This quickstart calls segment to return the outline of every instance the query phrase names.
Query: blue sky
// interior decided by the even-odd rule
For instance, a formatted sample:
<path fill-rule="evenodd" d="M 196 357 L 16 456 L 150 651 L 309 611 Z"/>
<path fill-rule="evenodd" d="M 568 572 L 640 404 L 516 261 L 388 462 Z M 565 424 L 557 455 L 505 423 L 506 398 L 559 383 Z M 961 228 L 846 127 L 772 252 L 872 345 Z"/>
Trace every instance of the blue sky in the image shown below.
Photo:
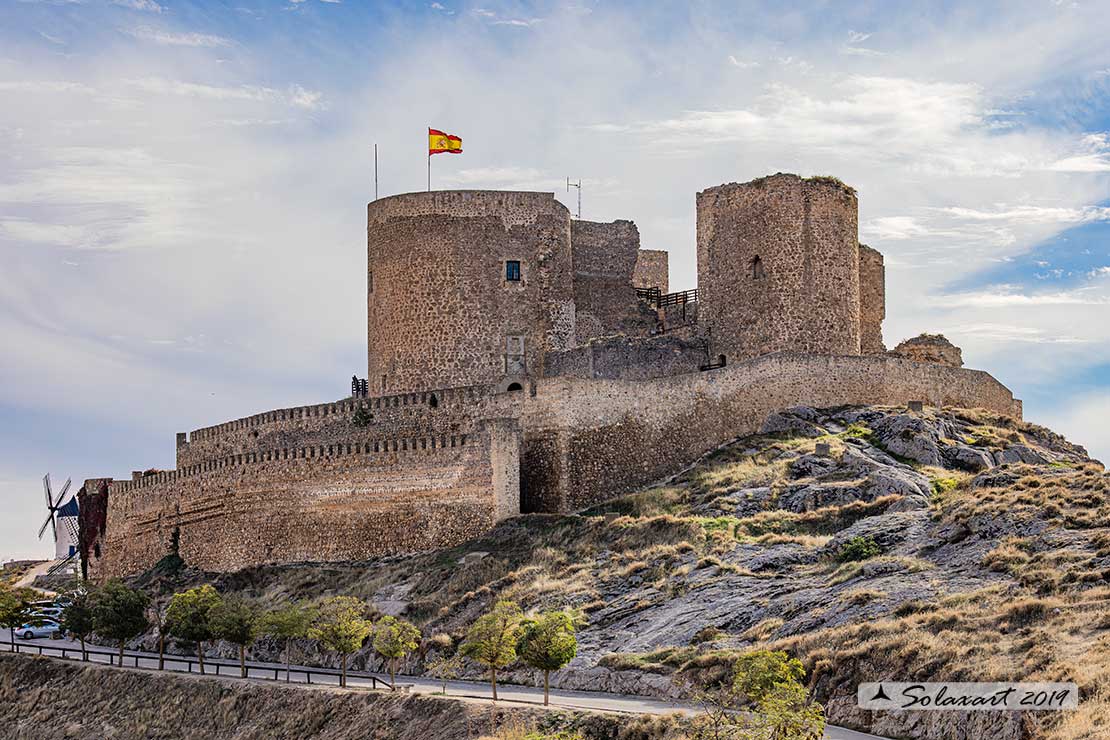
<path fill-rule="evenodd" d="M 886 254 L 888 283 L 887 346 L 923 331 L 942 331 L 963 348 L 967 365 L 990 371 L 1026 401 L 1026 415 L 1110 458 L 1110 166 L 1110 6 L 1091 2 L 908 3 L 613 3 L 268 1 L 209 3 L 144 0 L 0 1 L 0 340 L 0 558 L 45 553 L 36 541 L 42 473 L 78 479 L 173 465 L 174 433 L 273 408 L 340 398 L 352 373 L 365 373 L 365 204 L 372 194 L 372 146 L 379 145 L 381 195 L 424 188 L 426 125 L 462 135 L 465 154 L 433 161 L 434 187 L 548 189 L 570 204 L 564 178 L 582 178 L 585 218 L 636 220 L 645 247 L 670 250 L 675 288 L 695 286 L 694 195 L 699 189 L 779 171 L 837 175 L 860 190 L 860 237 Z"/>

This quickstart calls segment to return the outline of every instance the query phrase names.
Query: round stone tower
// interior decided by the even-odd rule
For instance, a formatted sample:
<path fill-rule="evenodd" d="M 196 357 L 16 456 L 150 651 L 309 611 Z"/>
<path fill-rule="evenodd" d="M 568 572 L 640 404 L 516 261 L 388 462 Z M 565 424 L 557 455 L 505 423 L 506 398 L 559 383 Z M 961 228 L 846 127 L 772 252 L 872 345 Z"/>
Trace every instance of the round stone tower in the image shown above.
<path fill-rule="evenodd" d="M 504 389 L 524 388 L 524 379 L 542 375 L 542 360 L 547 351 L 566 349 L 574 344 L 574 306 L 569 212 L 550 193 L 490 191 L 435 191 L 397 195 L 368 204 L 368 381 L 372 396 L 478 384 L 498 384 Z"/>
<path fill-rule="evenodd" d="M 732 183 L 711 188 L 697 194 L 699 324 L 709 331 L 712 355 L 739 360 L 778 351 L 858 355 L 861 349 L 860 288 L 857 200 L 854 190 L 832 178 L 804 178 L 782 173 L 741 184 Z"/>

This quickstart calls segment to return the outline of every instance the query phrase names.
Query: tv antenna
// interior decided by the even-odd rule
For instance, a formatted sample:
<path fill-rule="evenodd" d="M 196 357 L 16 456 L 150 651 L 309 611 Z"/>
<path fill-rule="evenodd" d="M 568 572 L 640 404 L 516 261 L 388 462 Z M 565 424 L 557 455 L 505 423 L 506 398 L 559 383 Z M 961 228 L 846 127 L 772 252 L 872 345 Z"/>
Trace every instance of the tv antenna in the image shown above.
<path fill-rule="evenodd" d="M 567 179 L 567 190 L 568 194 L 571 186 L 577 188 L 577 219 L 581 221 L 581 178 L 575 183 L 570 181 L 569 176 Z"/>

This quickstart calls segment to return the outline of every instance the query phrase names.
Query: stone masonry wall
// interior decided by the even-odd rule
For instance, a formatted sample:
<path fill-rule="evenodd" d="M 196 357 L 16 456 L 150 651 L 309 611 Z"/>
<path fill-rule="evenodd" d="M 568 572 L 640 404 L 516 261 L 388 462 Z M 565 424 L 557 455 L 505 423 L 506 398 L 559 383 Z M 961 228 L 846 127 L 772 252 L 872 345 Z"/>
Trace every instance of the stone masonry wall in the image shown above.
<path fill-rule="evenodd" d="M 730 361 L 783 351 L 854 355 L 860 353 L 860 278 L 856 196 L 853 190 L 830 178 L 803 179 L 795 175 L 779 174 L 742 184 L 728 184 L 708 189 L 697 194 L 697 227 L 700 324 L 711 331 L 715 352 L 724 352 Z"/>
<path fill-rule="evenodd" d="M 437 191 L 401 195 L 374 201 L 368 207 L 368 377 L 372 393 L 383 394 L 497 382 L 504 377 L 540 374 L 545 352 L 574 346 L 575 328 L 569 212 L 548 193 L 476 191 Z M 508 260 L 520 261 L 521 280 L 506 280 Z M 523 338 L 523 352 L 516 349 L 518 338 Z"/>
<path fill-rule="evenodd" d="M 347 399 L 336 402 L 274 410 L 192 431 L 177 447 L 177 466 L 181 468 L 230 455 L 284 448 L 373 441 L 380 438 L 417 434 L 431 436 L 454 433 L 482 419 L 513 415 L 512 406 L 506 397 L 493 394 L 487 386 L 472 386 L 362 399 Z M 359 406 L 365 406 L 371 418 L 367 427 L 353 428 L 352 417 Z"/>
<path fill-rule="evenodd" d="M 661 294 L 669 293 L 669 258 L 668 251 L 641 249 L 638 252 L 632 281 L 635 288 L 659 288 Z"/>
<path fill-rule="evenodd" d="M 600 338 L 570 350 L 549 355 L 545 364 L 546 377 L 565 376 L 585 378 L 596 378 L 640 380 L 697 372 L 701 366 L 709 362 L 703 341 L 682 337 L 679 332 L 650 337 L 632 337 L 620 336 Z"/>
<path fill-rule="evenodd" d="M 859 244 L 861 350 L 861 354 L 880 354 L 886 351 L 882 335 L 882 323 L 885 318 L 885 271 L 883 254 L 866 245 Z"/>
<path fill-rule="evenodd" d="M 514 419 L 499 419 L 480 424 L 471 431 L 443 436 L 417 436 L 297 448 L 282 448 L 215 459 L 137 480 L 111 483 L 104 557 L 96 564 L 96 578 L 133 574 L 147 568 L 166 554 L 173 529 L 180 527 L 180 553 L 187 563 L 204 569 L 226 571 L 271 562 L 349 560 L 385 554 L 450 546 L 487 531 L 498 519 L 518 513 L 519 427 Z"/>
<path fill-rule="evenodd" d="M 574 295 L 576 315 L 576 339 L 580 344 L 593 337 L 620 334 L 644 336 L 654 328 L 656 321 L 655 313 L 636 297 L 633 285 L 633 275 L 637 265 L 639 249 L 639 234 L 634 222 L 621 220 L 607 223 L 573 220 L 571 226 L 571 240 L 574 270 Z"/>
<path fill-rule="evenodd" d="M 851 404 L 904 405 L 915 399 L 936 406 L 980 407 L 1020 417 L 1021 407 L 1007 388 L 985 372 L 914 362 L 889 356 L 829 356 L 782 353 L 761 357 L 715 370 L 645 381 L 597 380 L 555 378 L 538 381 L 536 396 L 528 400 L 522 419 L 525 437 L 521 510 L 571 511 L 587 507 L 673 474 L 708 451 L 732 439 L 757 432 L 769 412 L 797 405 L 822 407 Z"/>

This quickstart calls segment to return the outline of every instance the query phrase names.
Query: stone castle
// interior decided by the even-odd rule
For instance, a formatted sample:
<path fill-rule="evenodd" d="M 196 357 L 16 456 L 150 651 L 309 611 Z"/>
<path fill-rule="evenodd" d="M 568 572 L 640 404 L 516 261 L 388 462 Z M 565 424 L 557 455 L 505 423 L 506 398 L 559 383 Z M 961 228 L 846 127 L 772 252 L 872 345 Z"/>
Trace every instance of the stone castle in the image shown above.
<path fill-rule="evenodd" d="M 785 407 L 923 403 L 985 408 L 1020 417 L 1022 407 L 1009 390 L 985 372 L 963 368 L 958 349 L 936 336 L 924 335 L 887 352 L 882 339 L 885 298 L 883 256 L 858 242 L 856 193 L 837 179 L 778 175 L 710 188 L 696 195 L 698 289 L 669 292 L 667 252 L 641 249 L 635 223 L 576 221 L 550 192 L 448 191 L 410 193 L 373 201 L 367 208 L 368 366 L 366 379 L 353 378 L 351 396 L 335 402 L 275 410 L 177 435 L 177 469 L 133 474 L 131 480 L 88 479 L 83 494 L 100 517 L 82 538 L 94 577 L 132 574 L 154 565 L 175 541 L 184 560 L 207 570 L 230 570 L 271 562 L 347 560 L 458 544 L 521 512 L 573 512 L 673 474 L 724 442 L 759 431 L 769 414 Z"/>

